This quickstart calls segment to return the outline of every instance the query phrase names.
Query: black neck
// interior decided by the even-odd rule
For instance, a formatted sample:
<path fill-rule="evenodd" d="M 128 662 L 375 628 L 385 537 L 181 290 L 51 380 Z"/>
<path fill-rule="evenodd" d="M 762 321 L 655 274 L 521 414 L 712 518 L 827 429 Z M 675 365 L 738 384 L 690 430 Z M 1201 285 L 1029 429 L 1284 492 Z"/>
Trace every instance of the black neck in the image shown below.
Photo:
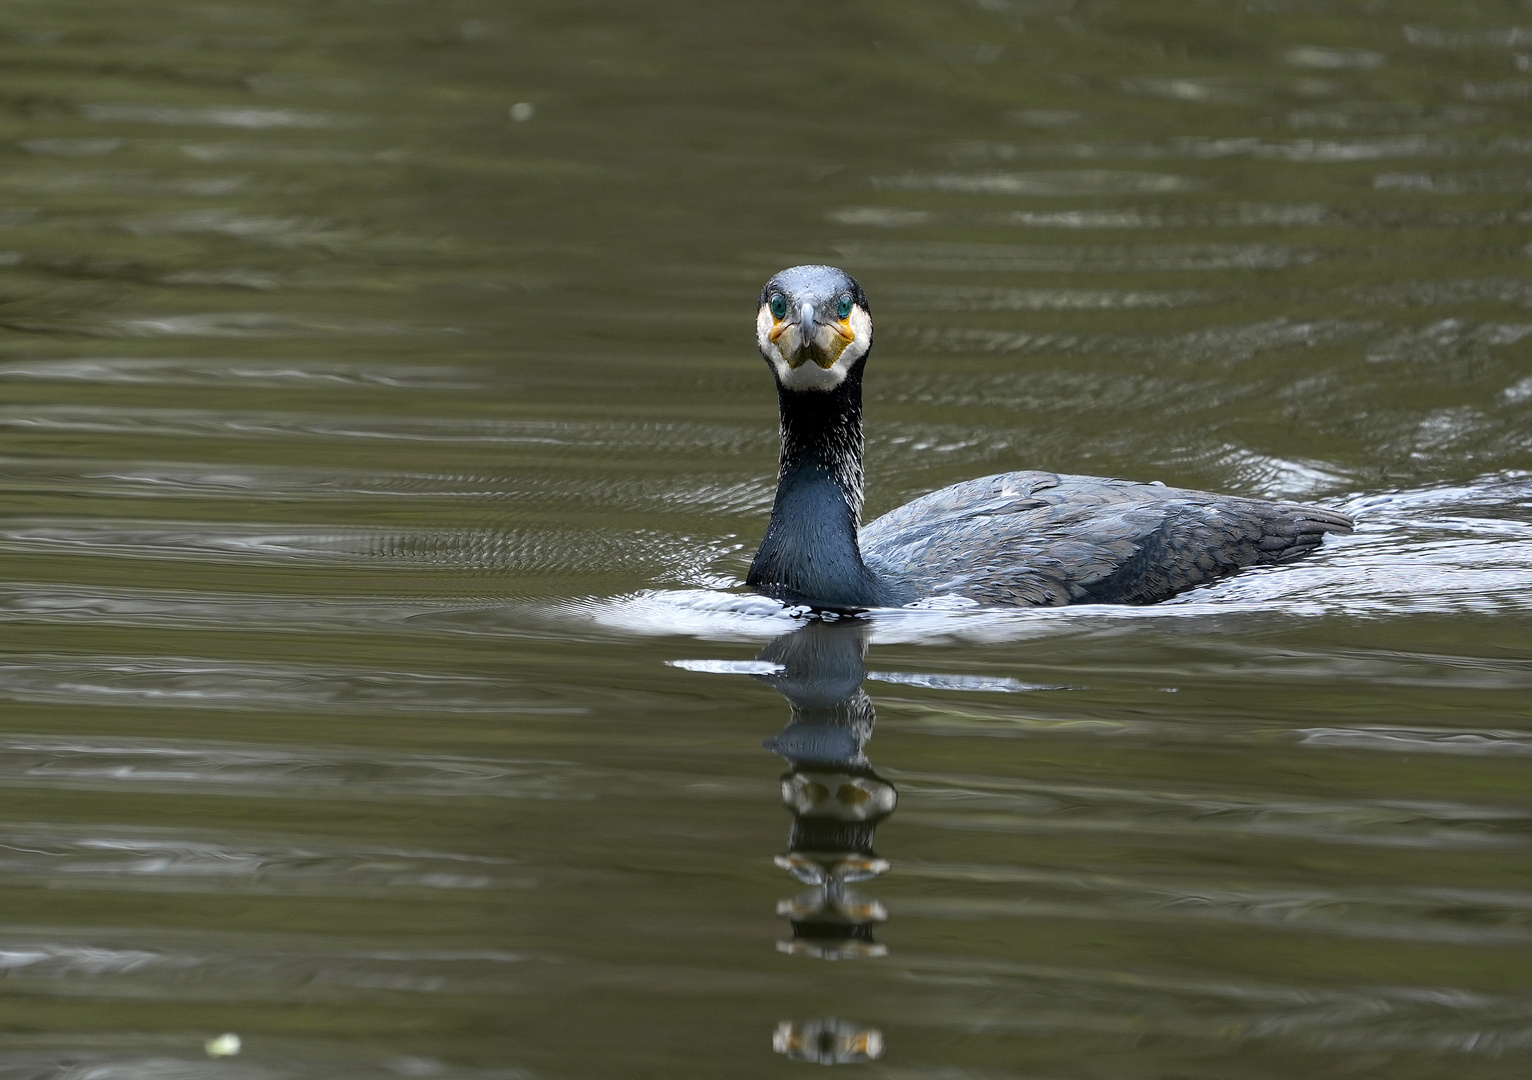
<path fill-rule="evenodd" d="M 828 608 L 875 607 L 880 601 L 880 585 L 862 561 L 857 540 L 861 505 L 863 443 L 861 397 L 861 366 L 859 362 L 841 385 L 829 391 L 793 391 L 778 387 L 781 428 L 781 451 L 778 486 L 771 519 L 746 581 L 751 586 L 784 601 Z"/>

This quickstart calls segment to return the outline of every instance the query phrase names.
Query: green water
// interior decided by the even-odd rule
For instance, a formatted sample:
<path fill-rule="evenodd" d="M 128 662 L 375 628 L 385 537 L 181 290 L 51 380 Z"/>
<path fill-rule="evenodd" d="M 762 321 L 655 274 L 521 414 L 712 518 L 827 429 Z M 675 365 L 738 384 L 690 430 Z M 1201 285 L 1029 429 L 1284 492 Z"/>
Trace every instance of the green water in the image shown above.
<path fill-rule="evenodd" d="M 1064 0 L 851 4 L 10 3 L 0 23 L 0 1078 L 786 1077 L 838 1052 L 854 1072 L 907 1080 L 1523 1077 L 1532 1062 L 1532 12 L 1515 3 L 1076 3 Z M 1245 576 L 1154 609 L 886 611 L 854 625 L 808 627 L 740 588 L 772 499 L 775 395 L 752 341 L 756 294 L 774 270 L 808 261 L 841 264 L 866 286 L 878 330 L 867 381 L 869 513 L 985 472 L 1038 467 L 1319 503 L 1356 514 L 1361 527 L 1303 564 Z M 772 860 L 811 848 L 813 795 L 860 830 L 860 917 L 788 919 L 827 901 Z M 237 1033 L 238 1055 L 211 1057 L 205 1043 Z"/>

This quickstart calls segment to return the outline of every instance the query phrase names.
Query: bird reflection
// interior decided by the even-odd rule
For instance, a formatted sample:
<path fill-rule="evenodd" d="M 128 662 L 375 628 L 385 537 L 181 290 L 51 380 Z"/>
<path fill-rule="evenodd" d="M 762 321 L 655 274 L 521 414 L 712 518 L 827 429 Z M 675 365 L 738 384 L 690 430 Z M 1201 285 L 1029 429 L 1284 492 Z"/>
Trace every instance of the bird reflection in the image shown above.
<path fill-rule="evenodd" d="M 885 955 L 887 949 L 873 938 L 873 928 L 888 917 L 882 904 L 862 896 L 848 886 L 883 874 L 890 866 L 872 847 L 877 826 L 893 812 L 898 798 L 894 786 L 875 773 L 863 750 L 875 723 L 874 705 L 861 687 L 869 626 L 861 620 L 814 621 L 771 642 L 757 658 L 780 666 L 780 671 L 753 676 L 786 696 L 792 708 L 789 724 L 763 745 L 789 762 L 790 770 L 782 777 L 782 800 L 793 817 L 786 851 L 775 862 L 811 889 L 778 904 L 778 913 L 790 919 L 792 940 L 778 942 L 780 951 L 829 959 L 846 959 Z"/>
<path fill-rule="evenodd" d="M 786 850 L 775 862 L 809 889 L 776 907 L 791 925 L 791 938 L 777 943 L 786 954 L 834 960 L 883 956 L 888 948 L 874 939 L 874 928 L 888 918 L 884 906 L 849 887 L 883 874 L 891 865 L 873 849 L 876 828 L 896 809 L 897 789 L 874 771 L 864 752 L 876 719 L 873 704 L 861 687 L 869 626 L 860 620 L 814 621 L 771 642 L 756 659 L 778 666 L 774 672 L 752 676 L 783 694 L 792 706 L 789 723 L 763 745 L 786 760 L 790 770 L 782 776 L 782 803 L 793 816 Z M 777 1051 L 793 1059 L 835 1064 L 872 1060 L 882 1054 L 882 1033 L 827 1017 L 802 1023 L 782 1022 L 772 1040 Z"/>

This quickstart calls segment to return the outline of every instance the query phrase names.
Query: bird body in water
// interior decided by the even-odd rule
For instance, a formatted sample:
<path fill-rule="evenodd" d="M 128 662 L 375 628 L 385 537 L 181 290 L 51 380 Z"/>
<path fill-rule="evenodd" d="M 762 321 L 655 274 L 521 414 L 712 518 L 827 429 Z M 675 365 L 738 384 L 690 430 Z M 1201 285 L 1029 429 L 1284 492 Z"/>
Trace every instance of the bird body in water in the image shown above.
<path fill-rule="evenodd" d="M 1327 533 L 1350 531 L 1351 519 L 1330 510 L 1110 479 L 1028 471 L 1003 473 L 957 484 L 925 495 L 863 526 L 859 523 L 863 494 L 862 376 L 872 341 L 872 322 L 865 293 L 853 278 L 833 266 L 799 266 L 775 274 L 761 292 L 757 343 L 777 382 L 782 440 L 777 492 L 768 528 L 748 574 L 747 585 L 784 602 L 840 611 L 901 605 L 948 596 L 999 606 L 1055 606 L 1076 603 L 1152 603 L 1251 566 L 1283 563 L 1312 551 Z"/>

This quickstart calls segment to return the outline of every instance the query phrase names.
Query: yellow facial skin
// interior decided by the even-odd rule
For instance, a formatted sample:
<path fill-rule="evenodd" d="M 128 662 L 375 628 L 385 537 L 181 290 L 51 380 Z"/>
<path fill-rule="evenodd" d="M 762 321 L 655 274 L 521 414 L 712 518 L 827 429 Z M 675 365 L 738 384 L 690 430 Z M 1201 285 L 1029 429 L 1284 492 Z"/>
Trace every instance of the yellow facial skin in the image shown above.
<path fill-rule="evenodd" d="M 832 368 L 846 347 L 857 337 L 851 325 L 851 316 L 831 323 L 816 323 L 814 336 L 805 344 L 797 340 L 801 329 L 796 321 L 778 320 L 771 316 L 768 308 L 762 307 L 763 315 L 772 322 L 766 338 L 777 346 L 789 366 L 795 369 L 811 358 L 824 371 Z"/>
<path fill-rule="evenodd" d="M 871 343 L 872 327 L 870 315 L 861 306 L 854 306 L 846 319 L 830 321 L 816 321 L 810 340 L 802 341 L 801 321 L 790 319 L 775 319 L 768 305 L 764 304 L 759 309 L 757 321 L 758 347 L 775 371 L 778 382 L 788 390 L 828 390 L 842 383 L 853 366 L 866 354 Z"/>

